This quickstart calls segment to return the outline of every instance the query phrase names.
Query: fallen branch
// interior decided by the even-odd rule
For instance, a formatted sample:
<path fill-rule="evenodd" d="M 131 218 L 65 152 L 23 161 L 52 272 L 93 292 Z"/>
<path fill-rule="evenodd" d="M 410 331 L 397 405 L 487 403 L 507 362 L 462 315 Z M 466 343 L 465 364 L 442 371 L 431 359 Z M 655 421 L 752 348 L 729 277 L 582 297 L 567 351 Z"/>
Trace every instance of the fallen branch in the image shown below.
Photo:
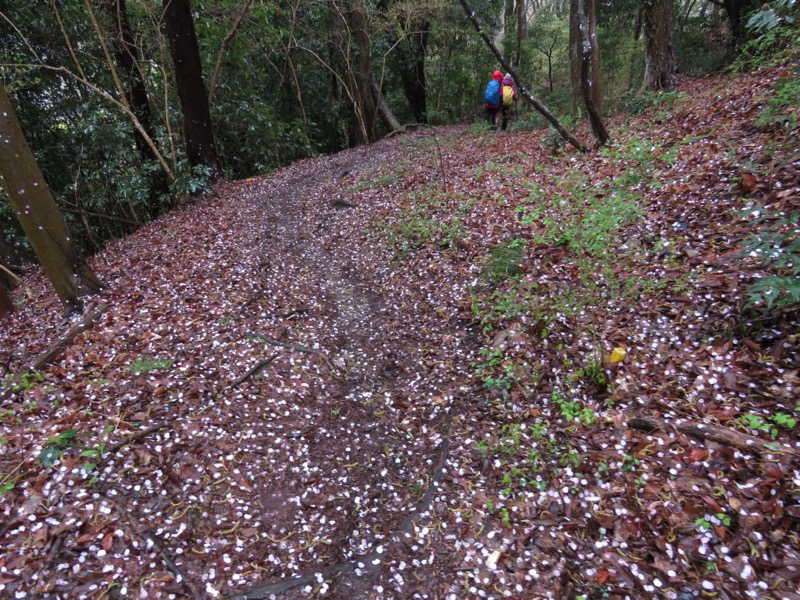
<path fill-rule="evenodd" d="M 72 326 L 63 336 L 53 343 L 31 363 L 16 374 L 7 385 L 8 389 L 0 395 L 0 401 L 8 398 L 13 392 L 17 391 L 27 375 L 37 372 L 46 365 L 52 362 L 61 355 L 79 334 L 91 328 L 108 309 L 107 304 L 103 304 L 85 313 L 80 322 Z"/>
<path fill-rule="evenodd" d="M 633 416 L 627 424 L 633 429 L 645 431 L 651 431 L 657 429 L 668 431 L 674 429 L 688 436 L 701 441 L 709 440 L 730 446 L 746 452 L 758 454 L 789 452 L 791 451 L 776 442 L 769 442 L 753 436 L 730 429 L 704 423 L 689 422 L 684 424 L 678 425 L 662 420 L 644 416 Z"/>
<path fill-rule="evenodd" d="M 52 362 L 63 353 L 76 337 L 81 333 L 91 328 L 108 309 L 107 304 L 101 304 L 96 309 L 88 311 L 84 314 L 80 322 L 74 325 L 59 339 L 52 344 L 30 364 L 29 371 L 37 371 L 46 365 Z M 21 379 L 22 373 L 17 375 Z"/>
<path fill-rule="evenodd" d="M 106 457 L 115 453 L 125 446 L 140 440 L 157 431 L 167 426 L 167 423 L 161 423 L 139 431 L 128 436 L 124 439 L 112 444 L 104 449 L 103 455 Z"/>
<path fill-rule="evenodd" d="M 245 373 L 228 386 L 229 389 L 233 389 L 250 377 L 256 374 L 271 364 L 279 355 L 276 353 L 257 364 Z"/>
<path fill-rule="evenodd" d="M 252 334 L 258 339 L 266 343 L 297 352 L 303 353 L 314 354 L 318 355 L 327 365 L 333 373 L 336 373 L 336 369 L 325 354 L 322 351 L 301 345 L 282 342 L 260 335 Z"/>

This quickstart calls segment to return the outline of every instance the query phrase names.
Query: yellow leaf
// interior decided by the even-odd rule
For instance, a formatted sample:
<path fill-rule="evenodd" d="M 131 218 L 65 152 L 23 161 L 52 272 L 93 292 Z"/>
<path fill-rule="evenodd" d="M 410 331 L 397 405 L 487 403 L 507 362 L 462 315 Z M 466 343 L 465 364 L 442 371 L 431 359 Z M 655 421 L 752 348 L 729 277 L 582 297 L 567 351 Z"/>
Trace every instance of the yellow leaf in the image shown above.
<path fill-rule="evenodd" d="M 609 363 L 613 364 L 621 362 L 625 357 L 627 353 L 625 349 L 620 347 L 615 347 L 612 352 L 609 359 Z"/>

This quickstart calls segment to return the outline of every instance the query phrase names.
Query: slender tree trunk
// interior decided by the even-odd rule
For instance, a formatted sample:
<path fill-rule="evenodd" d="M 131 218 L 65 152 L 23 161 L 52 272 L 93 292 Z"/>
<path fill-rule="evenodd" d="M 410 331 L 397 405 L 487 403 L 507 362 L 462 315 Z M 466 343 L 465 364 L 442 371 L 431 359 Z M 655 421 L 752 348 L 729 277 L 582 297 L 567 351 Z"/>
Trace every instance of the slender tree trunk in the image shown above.
<path fill-rule="evenodd" d="M 591 69 L 592 91 L 592 96 L 595 107 L 598 113 L 602 113 L 602 91 L 600 67 L 599 45 L 597 36 L 596 17 L 596 0 L 587 0 L 588 4 L 587 18 L 588 22 L 588 32 L 591 49 Z"/>
<path fill-rule="evenodd" d="M 505 0 L 503 19 L 503 42 L 502 46 L 504 51 L 508 52 L 508 56 L 504 56 L 507 62 L 513 65 L 515 57 L 514 55 L 515 43 L 512 45 L 511 40 L 516 40 L 516 34 L 515 19 L 516 13 L 515 11 L 514 0 Z"/>
<path fill-rule="evenodd" d="M 358 67 L 353 74 L 357 92 L 356 97 L 361 110 L 366 127 L 366 136 L 362 141 L 366 143 L 371 143 L 377 140 L 376 122 L 378 115 L 378 107 L 372 88 L 371 42 L 369 37 L 366 7 L 363 0 L 356 0 L 353 4 L 351 18 L 353 25 L 353 34 L 358 51 Z"/>
<path fill-rule="evenodd" d="M 519 72 L 522 50 L 522 42 L 527 39 L 528 35 L 527 28 L 527 22 L 525 6 L 525 0 L 516 0 L 515 8 L 517 20 L 517 42 L 515 54 L 512 60 L 512 67 Z"/>
<path fill-rule="evenodd" d="M 461 4 L 479 35 L 482 38 L 496 58 L 506 71 L 510 73 L 522 97 L 550 123 L 562 137 L 566 141 L 574 147 L 582 152 L 586 152 L 587 148 L 577 140 L 549 110 L 524 84 L 515 70 L 509 65 L 490 38 L 481 27 L 480 23 L 466 0 L 460 0 Z"/>
<path fill-rule="evenodd" d="M 722 3 L 727 13 L 733 37 L 734 45 L 738 45 L 745 37 L 744 20 L 747 14 L 763 3 L 755 0 L 723 0 Z M 715 2 L 715 8 L 717 7 Z"/>
<path fill-rule="evenodd" d="M 569 49 L 570 77 L 572 92 L 572 103 L 573 113 L 577 112 L 583 104 L 582 100 L 581 85 L 581 68 L 582 46 L 578 14 L 578 0 L 570 0 L 569 31 Z"/>
<path fill-rule="evenodd" d="M 399 131 L 403 129 L 400 123 L 389 106 L 384 97 L 381 89 L 378 83 L 373 76 L 371 84 L 372 90 L 375 96 L 379 113 L 388 130 L 391 132 Z"/>
<path fill-rule="evenodd" d="M 24 137 L 9 97 L 4 86 L 0 83 L 0 173 L 12 207 L 20 222 L 42 267 L 63 305 L 69 310 L 80 309 L 82 296 L 100 291 L 101 283 L 73 244 L 66 224 L 54 201 L 48 186 Z"/>
<path fill-rule="evenodd" d="M 425 57 L 427 46 L 429 24 L 428 20 L 418 20 L 412 23 L 413 31 L 404 39 L 397 44 L 397 52 L 399 65 L 398 69 L 405 94 L 417 123 L 427 123 L 427 95 L 425 65 Z M 392 37 L 396 39 L 396 35 L 392 32 Z"/>
<path fill-rule="evenodd" d="M 141 57 L 131 32 L 126 0 L 106 0 L 104 7 L 110 18 L 112 24 L 113 34 L 112 42 L 115 58 L 125 76 L 128 85 L 130 106 L 145 131 L 152 141 L 156 139 L 153 126 L 153 119 L 144 77 L 141 68 Z M 136 143 L 141 155 L 148 160 L 153 160 L 157 158 L 141 132 L 136 130 Z"/>
<path fill-rule="evenodd" d="M 675 66 L 674 41 L 674 0 L 642 0 L 642 22 L 644 35 L 645 57 L 645 72 L 642 90 L 653 91 L 666 90 L 672 88 L 672 78 Z"/>
<path fill-rule="evenodd" d="M 598 90 L 600 81 L 594 80 L 591 74 L 594 53 L 590 39 L 589 25 L 584 8 L 584 0 L 579 0 L 577 9 L 579 26 L 582 40 L 581 81 L 582 93 L 594 135 L 601 146 L 606 144 L 609 137 L 601 116 L 599 107 L 594 99 L 599 96 Z"/>
<path fill-rule="evenodd" d="M 177 88 L 183 114 L 183 125 L 189 162 L 193 166 L 201 165 L 209 168 L 213 179 L 219 177 L 221 172 L 209 109 L 208 96 L 204 82 L 197 38 L 191 13 L 190 0 L 163 0 L 164 14 L 174 65 Z"/>

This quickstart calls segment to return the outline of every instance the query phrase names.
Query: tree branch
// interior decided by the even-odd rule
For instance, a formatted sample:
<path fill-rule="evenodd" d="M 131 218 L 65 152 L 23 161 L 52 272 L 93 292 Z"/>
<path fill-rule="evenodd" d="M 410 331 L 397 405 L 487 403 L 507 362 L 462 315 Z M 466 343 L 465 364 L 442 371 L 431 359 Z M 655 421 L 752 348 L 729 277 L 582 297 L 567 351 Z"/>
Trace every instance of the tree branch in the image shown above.
<path fill-rule="evenodd" d="M 218 52 L 217 59 L 209 87 L 208 100 L 209 104 L 211 104 L 214 94 L 219 73 L 221 66 L 223 55 L 227 45 L 235 35 L 242 23 L 251 5 L 253 0 L 247 0 L 242 8 L 236 21 L 230 32 L 226 35 L 221 44 Z"/>
<path fill-rule="evenodd" d="M 645 416 L 633 416 L 627 424 L 633 429 L 648 431 L 659 429 L 665 431 L 676 430 L 688 436 L 701 441 L 709 440 L 734 447 L 745 452 L 757 454 L 793 452 L 789 449 L 776 442 L 768 442 L 756 437 L 733 430 L 705 423 L 690 422 L 679 425 L 675 425 L 669 422 Z"/>

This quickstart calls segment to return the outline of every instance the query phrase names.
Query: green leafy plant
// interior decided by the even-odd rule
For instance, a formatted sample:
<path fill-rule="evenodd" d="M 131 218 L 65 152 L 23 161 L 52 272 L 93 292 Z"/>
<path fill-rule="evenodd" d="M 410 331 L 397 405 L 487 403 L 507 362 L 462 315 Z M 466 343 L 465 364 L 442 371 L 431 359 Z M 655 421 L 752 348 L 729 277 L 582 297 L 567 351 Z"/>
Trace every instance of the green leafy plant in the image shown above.
<path fill-rule="evenodd" d="M 720 526 L 729 527 L 732 519 L 723 513 L 717 513 L 714 515 L 706 515 L 695 520 L 695 526 L 699 527 L 705 530 L 708 530 L 715 526 Z"/>
<path fill-rule="evenodd" d="M 770 127 L 782 128 L 790 131 L 796 128 L 798 124 L 798 117 L 797 113 L 800 106 L 800 68 L 795 67 L 792 77 L 781 77 L 774 86 L 774 95 L 769 98 L 758 119 L 756 125 L 763 128 Z"/>
<path fill-rule="evenodd" d="M 636 470 L 640 464 L 640 460 L 634 456 L 625 454 L 623 457 L 623 464 L 622 469 L 625 471 L 632 472 Z"/>
<path fill-rule="evenodd" d="M 16 381 L 13 376 L 7 375 L 0 383 L 0 388 L 10 389 L 13 391 L 26 391 L 32 389 L 40 384 L 44 381 L 44 377 L 41 372 L 36 371 L 34 372 L 25 373 Z"/>
<path fill-rule="evenodd" d="M 551 393 L 551 400 L 559 409 L 563 418 L 570 422 L 580 423 L 586 425 L 590 425 L 597 420 L 595 413 L 590 408 L 582 406 L 577 400 L 566 400 L 563 395 L 556 390 Z"/>
<path fill-rule="evenodd" d="M 795 17 L 793 13 L 797 10 L 797 4 L 796 0 L 774 0 L 770 3 L 764 4 L 762 8 L 750 16 L 746 23 L 746 28 L 752 33 L 758 35 L 772 30 L 783 25 L 792 25 L 795 21 Z"/>
<path fill-rule="evenodd" d="M 794 416 L 788 413 L 778 412 L 776 414 L 765 417 L 754 413 L 744 413 L 735 420 L 748 430 L 765 433 L 769 435 L 773 438 L 777 437 L 779 433 L 779 427 L 790 430 L 796 427 L 798 422 Z"/>
<path fill-rule="evenodd" d="M 800 302 L 800 212 L 795 212 L 787 216 L 782 214 L 775 216 L 770 215 L 758 208 L 754 213 L 753 226 L 769 222 L 762 231 L 751 235 L 743 241 L 743 255 L 748 255 L 770 271 L 768 275 L 761 278 L 747 289 L 748 306 L 763 306 L 768 310 L 782 308 Z"/>
<path fill-rule="evenodd" d="M 490 283 L 495 283 L 518 275 L 521 270 L 521 263 L 525 253 L 526 244 L 525 240 L 517 238 L 504 243 L 493 249 L 490 253 L 483 270 L 483 276 Z"/>
<path fill-rule="evenodd" d="M 48 468 L 53 466 L 60 458 L 63 451 L 73 444 L 74 440 L 80 432 L 78 429 L 70 429 L 60 433 L 57 435 L 48 439 L 39 456 L 39 461 L 41 465 Z"/>
<path fill-rule="evenodd" d="M 128 369 L 132 372 L 142 374 L 148 374 L 157 370 L 165 370 L 171 368 L 174 363 L 174 361 L 170 359 L 156 358 L 141 358 L 132 362 Z"/>

